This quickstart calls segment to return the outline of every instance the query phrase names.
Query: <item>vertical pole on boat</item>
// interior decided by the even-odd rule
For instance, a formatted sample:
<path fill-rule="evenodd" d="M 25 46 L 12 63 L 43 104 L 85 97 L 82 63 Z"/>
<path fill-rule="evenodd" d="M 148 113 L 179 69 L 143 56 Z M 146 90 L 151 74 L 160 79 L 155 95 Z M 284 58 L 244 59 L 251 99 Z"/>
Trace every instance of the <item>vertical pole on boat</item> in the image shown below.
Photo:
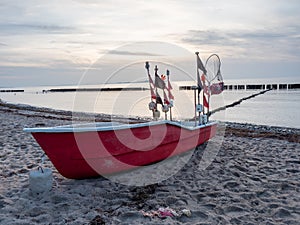
<path fill-rule="evenodd" d="M 204 90 L 202 95 L 203 101 L 203 106 L 204 104 L 204 100 L 205 98 L 207 103 L 208 101 L 208 100 L 205 96 Z M 205 107 L 203 107 L 203 115 L 205 115 L 205 111 Z M 206 108 L 207 109 L 207 106 Z M 207 110 L 206 110 L 206 111 L 207 111 Z"/>
<path fill-rule="evenodd" d="M 166 73 L 168 81 L 168 89 L 169 93 L 171 90 L 169 85 L 170 83 L 170 79 L 169 81 L 170 77 L 169 79 L 170 73 L 169 69 L 168 71 L 167 69 Z M 170 119 L 172 122 L 172 110 L 171 110 L 173 105 L 170 105 L 169 109 L 170 111 Z M 170 102 L 173 100 L 169 99 Z"/>
<path fill-rule="evenodd" d="M 200 85 L 199 82 L 201 82 L 199 74 L 199 70 L 198 63 L 199 52 L 195 52 L 196 56 L 197 68 L 196 72 L 198 85 L 198 99 L 198 103 L 197 104 L 195 100 L 195 107 L 197 107 L 196 104 L 200 105 L 200 94 L 201 90 L 200 87 L 202 86 L 199 86 Z M 199 125 L 201 121 L 200 120 L 201 114 L 200 110 L 198 113 Z M 197 112 L 197 111 L 195 108 L 196 112 Z"/>
<path fill-rule="evenodd" d="M 207 120 L 209 116 L 209 114 L 210 108 L 209 110 L 210 97 L 211 93 L 210 92 L 210 82 L 208 88 L 208 94 L 209 92 L 207 99 L 208 103 L 207 112 Z"/>
<path fill-rule="evenodd" d="M 154 86 L 153 81 L 151 77 L 149 69 L 150 67 L 150 65 L 148 61 L 146 61 L 145 64 L 145 69 L 146 67 L 149 82 L 150 94 L 151 92 L 150 97 L 149 109 L 152 111 L 153 115 L 154 118 L 154 115 L 156 104 L 154 108 L 153 103 L 153 96 L 154 92 L 153 94 L 154 89 L 153 91 Z"/>
<path fill-rule="evenodd" d="M 197 89 L 198 88 L 194 87 L 194 99 L 195 113 L 194 117 L 195 123 L 195 128 L 197 125 L 197 108 L 196 93 Z"/>
<path fill-rule="evenodd" d="M 156 64 L 154 69 L 155 71 L 155 75 L 157 75 L 158 68 Z M 157 91 L 157 87 L 155 84 L 155 90 L 156 96 L 158 92 Z M 156 110 L 157 108 L 157 100 L 156 102 Z M 155 83 L 156 85 L 156 80 Z M 157 95 L 156 97 L 158 97 Z"/>
<path fill-rule="evenodd" d="M 150 80 L 150 70 L 149 72 L 150 65 L 148 61 L 145 62 L 145 67 L 147 71 L 147 74 Z M 149 79 L 149 82 L 150 90 L 152 90 L 151 83 Z M 152 95 L 150 95 L 150 101 L 152 101 Z"/>

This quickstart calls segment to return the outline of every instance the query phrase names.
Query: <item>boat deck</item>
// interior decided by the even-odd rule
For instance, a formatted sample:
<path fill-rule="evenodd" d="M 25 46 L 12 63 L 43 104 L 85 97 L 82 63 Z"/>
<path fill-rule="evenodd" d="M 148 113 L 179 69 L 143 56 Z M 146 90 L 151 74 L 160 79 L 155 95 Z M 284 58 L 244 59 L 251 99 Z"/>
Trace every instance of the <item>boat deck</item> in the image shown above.
<path fill-rule="evenodd" d="M 141 123 L 132 124 L 116 122 L 100 122 L 92 123 L 74 124 L 52 127 L 25 128 L 24 129 L 25 132 L 35 133 L 40 132 L 48 133 L 65 132 L 77 132 L 98 131 L 102 131 L 117 130 L 137 128 L 149 126 L 153 126 L 166 124 L 172 125 L 183 128 L 184 129 L 190 130 L 194 130 L 208 126 L 210 126 L 217 123 L 216 121 L 211 121 L 206 124 L 198 125 L 195 126 L 195 121 L 177 121 L 161 120 L 159 121 L 153 121 Z"/>

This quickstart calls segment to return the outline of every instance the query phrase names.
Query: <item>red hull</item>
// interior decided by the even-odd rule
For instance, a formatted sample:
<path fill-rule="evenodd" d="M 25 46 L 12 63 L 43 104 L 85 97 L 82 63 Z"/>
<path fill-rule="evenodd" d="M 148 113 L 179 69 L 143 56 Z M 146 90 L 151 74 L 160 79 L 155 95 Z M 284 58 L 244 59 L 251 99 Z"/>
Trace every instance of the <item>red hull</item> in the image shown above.
<path fill-rule="evenodd" d="M 115 173 L 132 169 L 138 166 L 148 165 L 185 152 L 207 141 L 216 134 L 217 123 L 212 123 L 205 126 L 193 127 L 187 127 L 181 126 L 177 122 L 164 122 L 154 122 L 146 124 L 146 126 L 140 125 L 117 129 L 111 126 L 111 129 L 96 129 L 92 130 L 82 129 L 84 130 L 76 129 L 69 131 L 63 127 L 51 128 L 30 128 L 25 130 L 32 133 L 33 136 L 47 155 L 55 167 L 64 177 L 74 179 L 80 179 L 93 177 Z"/>

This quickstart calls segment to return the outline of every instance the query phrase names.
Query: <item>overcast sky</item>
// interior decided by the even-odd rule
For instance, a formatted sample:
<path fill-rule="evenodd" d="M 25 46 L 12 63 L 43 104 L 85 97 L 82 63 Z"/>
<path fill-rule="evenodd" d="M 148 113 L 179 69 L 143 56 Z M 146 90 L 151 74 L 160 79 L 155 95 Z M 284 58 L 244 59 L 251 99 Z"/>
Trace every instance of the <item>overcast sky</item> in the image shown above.
<path fill-rule="evenodd" d="M 101 66 L 101 61 L 107 54 L 124 56 L 137 55 L 142 56 L 137 60 L 142 60 L 153 55 L 153 45 L 143 44 L 143 48 L 135 49 L 133 42 L 164 42 L 178 46 L 190 52 L 190 60 L 195 64 L 193 52 L 199 51 L 201 57 L 204 61 L 212 53 L 216 53 L 222 58 L 222 68 L 223 76 L 228 79 L 287 77 L 300 78 L 300 0 L 254 0 L 250 1 L 232 0 L 185 0 L 154 0 L 150 1 L 136 0 L 54 0 L 50 1 L 32 0 L 0 0 L 0 87 L 39 85 L 77 84 L 87 69 L 97 61 Z M 108 76 L 98 67 L 98 77 L 92 84 L 104 82 Z M 121 67 L 115 57 L 112 63 L 115 68 Z M 165 55 L 172 56 L 172 51 L 168 49 Z M 131 47 L 124 50 L 124 44 Z"/>

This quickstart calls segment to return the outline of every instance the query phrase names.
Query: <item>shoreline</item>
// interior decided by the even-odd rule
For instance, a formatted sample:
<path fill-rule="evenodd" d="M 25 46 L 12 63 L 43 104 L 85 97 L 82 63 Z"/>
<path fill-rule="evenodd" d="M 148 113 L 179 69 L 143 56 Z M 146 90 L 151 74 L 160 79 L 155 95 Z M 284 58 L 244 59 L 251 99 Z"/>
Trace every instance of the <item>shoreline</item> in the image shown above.
<path fill-rule="evenodd" d="M 295 128 L 281 127 L 274 126 L 260 125 L 251 124 L 247 123 L 243 123 L 225 122 L 226 130 L 226 136 L 229 136 L 233 135 L 239 137 L 263 138 L 269 138 L 273 139 L 286 140 L 290 142 L 300 143 L 300 129 Z"/>
<path fill-rule="evenodd" d="M 94 119 L 94 122 L 102 122 L 114 120 L 114 121 L 133 122 L 143 122 L 152 120 L 152 117 L 127 117 L 120 115 L 112 115 L 100 113 L 95 113 L 75 112 L 64 110 L 60 110 L 43 107 L 37 107 L 29 105 L 24 104 L 20 104 L 6 103 L 0 99 L 0 111 L 9 112 L 30 117 L 39 117 L 49 119 L 56 119 L 70 121 L 82 121 Z M 299 142 L 298 137 L 296 137 L 300 135 L 300 128 L 277 126 L 264 125 L 247 123 L 243 123 L 224 121 L 217 121 L 221 124 L 226 126 L 226 129 L 230 129 L 231 132 L 237 135 L 242 134 L 247 135 L 246 130 L 255 131 L 252 135 L 259 134 L 271 134 L 268 136 L 272 138 L 272 134 L 279 134 L 285 136 L 284 139 L 290 139 L 288 140 Z M 286 133 L 292 134 L 292 137 L 286 137 Z M 284 138 L 276 135 L 273 138 Z M 237 132 L 238 129 L 241 132 Z"/>
<path fill-rule="evenodd" d="M 0 160 L 1 179 L 0 192 L 0 224 L 106 224 L 246 224 L 298 224 L 300 217 L 300 163 L 299 156 L 300 152 L 299 129 L 274 127 L 234 123 L 223 123 L 226 127 L 226 132 L 221 145 L 209 165 L 202 170 L 200 166 L 207 149 L 205 145 L 199 146 L 190 159 L 179 171 L 172 176 L 155 184 L 140 187 L 124 185 L 102 177 L 94 179 L 78 180 L 72 180 L 62 177 L 55 169 L 47 157 L 43 166 L 52 169 L 55 182 L 50 193 L 45 196 L 30 196 L 28 179 L 29 171 L 36 170 L 40 164 L 43 153 L 30 134 L 23 132 L 24 127 L 65 125 L 70 123 L 73 115 L 63 112 L 53 113 L 44 109 L 33 111 L 25 107 L 17 108 L 7 106 L 0 102 L 1 119 Z M 161 207 L 165 208 L 169 207 L 177 212 L 188 209 L 192 215 L 186 216 L 160 218 L 156 216 L 144 216 L 142 212 L 149 213 L 157 211 Z M 213 146 L 218 137 L 208 144 Z M 151 174 L 145 174 L 146 180 Z M 163 171 L 156 171 L 159 176 Z M 132 118 L 135 122 L 139 118 Z"/>

